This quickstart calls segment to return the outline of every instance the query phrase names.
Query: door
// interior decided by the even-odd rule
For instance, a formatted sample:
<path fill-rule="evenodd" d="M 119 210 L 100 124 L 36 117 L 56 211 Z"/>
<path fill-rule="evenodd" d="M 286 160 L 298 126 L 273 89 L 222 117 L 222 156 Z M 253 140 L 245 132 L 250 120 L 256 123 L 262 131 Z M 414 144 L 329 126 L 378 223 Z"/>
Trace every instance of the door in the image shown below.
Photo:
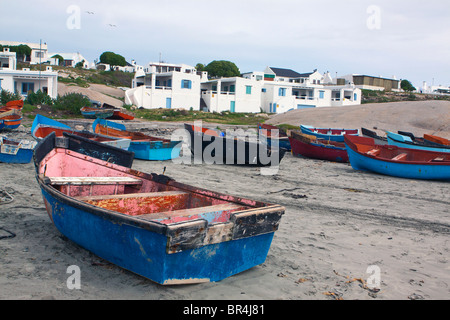
<path fill-rule="evenodd" d="M 172 99 L 170 98 L 166 98 L 166 107 L 167 109 L 171 109 L 171 103 Z"/>
<path fill-rule="evenodd" d="M 235 111 L 235 101 L 231 101 L 230 104 L 230 112 L 234 113 Z"/>

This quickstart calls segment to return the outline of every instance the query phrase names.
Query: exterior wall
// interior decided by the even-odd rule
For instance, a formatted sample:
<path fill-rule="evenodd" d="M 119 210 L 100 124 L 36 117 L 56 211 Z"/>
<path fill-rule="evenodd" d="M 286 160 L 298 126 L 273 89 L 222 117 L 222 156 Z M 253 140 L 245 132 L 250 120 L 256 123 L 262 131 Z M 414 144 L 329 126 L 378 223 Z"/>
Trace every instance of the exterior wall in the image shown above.
<path fill-rule="evenodd" d="M 169 73 L 153 74 L 138 78 L 133 81 L 134 85 L 145 80 L 145 85 L 143 85 L 127 90 L 125 94 L 125 103 L 148 109 L 166 108 L 169 106 L 173 109 L 200 110 L 200 87 L 201 77 L 196 74 L 191 73 L 169 72 Z M 189 81 L 190 87 L 184 89 L 182 85 L 184 80 Z M 166 85 L 164 87 L 164 81 L 166 81 Z M 170 86 L 168 85 L 170 79 Z"/>
<path fill-rule="evenodd" d="M 227 111 L 245 113 L 257 113 L 261 111 L 261 98 L 262 82 L 260 81 L 237 77 L 229 78 L 216 80 L 212 80 L 202 84 L 202 97 L 209 111 L 214 112 L 220 112 Z M 234 90 L 229 90 L 232 85 Z"/>
<path fill-rule="evenodd" d="M 23 83 L 32 84 L 34 87 L 34 92 L 37 92 L 40 88 L 43 92 L 46 87 L 48 95 L 52 98 L 57 98 L 57 73 L 49 71 L 42 71 L 39 75 L 39 71 L 32 71 L 12 70 L 7 71 L 0 71 L 1 89 L 7 90 L 11 92 L 16 92 L 20 94 L 25 98 L 26 98 L 28 92 L 23 92 Z"/>
<path fill-rule="evenodd" d="M 48 61 L 48 49 L 47 44 L 43 43 L 42 44 L 36 43 L 31 43 L 12 41 L 0 41 L 0 45 L 5 46 L 10 46 L 27 45 L 31 48 L 30 63 L 31 64 L 38 64 L 41 62 L 43 63 Z"/>
<path fill-rule="evenodd" d="M 12 92 L 16 92 L 20 94 L 25 98 L 27 95 L 29 90 L 36 92 L 40 89 L 42 91 L 46 91 L 51 98 L 57 98 L 57 93 L 58 73 L 52 71 L 51 67 L 47 67 L 46 70 L 40 71 L 31 71 L 27 68 L 22 70 L 16 70 L 16 55 L 5 50 L 3 53 L 0 53 L 0 60 L 3 64 L 8 58 L 8 68 L 0 68 L 0 90 L 6 90 Z"/>
<path fill-rule="evenodd" d="M 14 52 L 10 52 L 8 48 L 4 48 L 4 50 L 1 54 L 0 52 L 0 70 L 15 70 L 16 68 L 16 53 Z"/>

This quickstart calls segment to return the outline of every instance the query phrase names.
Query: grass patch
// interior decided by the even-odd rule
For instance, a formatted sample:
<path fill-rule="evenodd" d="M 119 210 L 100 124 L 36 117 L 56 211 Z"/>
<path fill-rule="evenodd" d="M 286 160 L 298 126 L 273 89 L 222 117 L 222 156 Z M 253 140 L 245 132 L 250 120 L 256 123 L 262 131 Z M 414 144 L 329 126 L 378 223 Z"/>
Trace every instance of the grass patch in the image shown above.
<path fill-rule="evenodd" d="M 183 122 L 190 122 L 198 120 L 201 120 L 205 122 L 214 123 L 234 125 L 246 125 L 253 126 L 258 124 L 267 120 L 267 116 L 259 114 L 247 113 L 232 113 L 230 112 L 214 113 L 199 111 L 180 110 L 168 109 L 139 109 L 134 111 L 136 118 L 139 118 L 151 121 Z"/>

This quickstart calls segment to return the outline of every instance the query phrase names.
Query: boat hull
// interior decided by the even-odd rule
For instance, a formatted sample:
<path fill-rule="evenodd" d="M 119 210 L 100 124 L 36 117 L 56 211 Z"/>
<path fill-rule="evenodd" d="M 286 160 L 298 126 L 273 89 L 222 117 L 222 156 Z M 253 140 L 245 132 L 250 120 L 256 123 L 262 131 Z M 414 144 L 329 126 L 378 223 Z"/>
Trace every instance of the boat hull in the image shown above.
<path fill-rule="evenodd" d="M 172 141 L 168 143 L 160 141 L 150 141 L 152 142 L 144 141 L 131 141 L 130 145 L 129 150 L 135 153 L 135 158 L 138 159 L 152 161 L 164 161 L 179 158 L 181 150 L 181 146 L 179 141 Z"/>
<path fill-rule="evenodd" d="M 314 136 L 320 139 L 339 142 L 344 142 L 344 135 L 347 134 L 355 135 L 359 135 L 359 130 L 355 129 L 344 129 L 322 128 L 315 128 L 310 126 L 300 125 L 301 132 L 305 134 Z"/>
<path fill-rule="evenodd" d="M 95 119 L 99 118 L 103 119 L 111 117 L 114 115 L 114 110 L 97 108 L 93 108 L 85 107 L 80 110 L 84 118 L 89 119 Z"/>
<path fill-rule="evenodd" d="M 139 132 L 126 131 L 124 125 L 101 119 L 97 119 L 93 124 L 93 131 L 106 136 L 127 138 L 131 140 L 129 150 L 130 151 L 134 152 L 136 159 L 152 161 L 165 161 L 174 159 L 180 156 L 182 141 L 172 141 L 165 139 L 158 138 L 145 135 Z"/>
<path fill-rule="evenodd" d="M 0 162 L 5 163 L 26 164 L 31 162 L 33 155 L 33 150 L 27 149 L 19 149 L 16 155 L 0 152 Z"/>
<path fill-rule="evenodd" d="M 185 124 L 185 128 L 190 136 L 190 149 L 193 156 L 207 163 L 213 162 L 216 164 L 240 165 L 260 167 L 276 165 L 280 163 L 284 156 L 287 150 L 282 148 L 271 148 L 264 144 L 256 141 L 247 141 L 239 139 L 228 138 L 219 134 L 216 136 L 211 136 L 202 132 L 197 129 L 193 129 L 192 125 Z M 277 163 L 273 162 L 275 158 Z"/>
<path fill-rule="evenodd" d="M 219 193 L 179 183 L 168 177 L 140 172 L 75 152 L 57 145 L 62 144 L 53 134 L 39 143 L 35 150 L 36 179 L 41 189 L 47 213 L 55 226 L 64 236 L 96 255 L 123 268 L 163 285 L 186 284 L 219 281 L 264 263 L 285 209 L 280 206 Z"/>
<path fill-rule="evenodd" d="M 9 116 L 2 118 L 4 119 L 0 119 L 0 130 L 12 130 L 17 129 L 20 125 L 22 121 L 22 116 L 18 115 L 11 115 L 13 116 Z"/>
<path fill-rule="evenodd" d="M 409 137 L 394 133 L 388 132 L 387 136 L 388 142 L 388 144 L 402 148 L 410 148 L 420 150 L 430 151 L 437 152 L 445 152 L 450 153 L 450 146 L 446 146 L 442 145 L 441 146 L 428 144 L 429 145 L 426 145 L 422 143 L 413 142 Z"/>
<path fill-rule="evenodd" d="M 92 213 L 84 211 L 56 196 L 44 190 L 43 195 L 49 215 L 57 229 L 64 235 L 72 241 L 98 256 L 112 263 L 146 278 L 163 285 L 183 284 L 209 282 L 216 282 L 261 264 L 265 262 L 273 237 L 273 233 L 210 245 L 173 254 L 166 253 L 167 236 L 159 233 L 150 231 L 136 225 L 128 224 L 120 224 Z"/>
<path fill-rule="evenodd" d="M 357 151 L 350 141 L 345 140 L 350 163 L 354 170 L 376 172 L 374 173 L 402 178 L 425 180 L 439 180 L 446 181 L 450 180 L 450 164 L 447 160 L 447 164 L 422 162 L 408 163 L 382 159 L 369 156 Z M 373 144 L 373 147 L 380 148 L 398 148 L 394 146 L 385 146 Z M 399 148 L 397 153 L 404 151 L 405 153 L 409 149 Z M 430 158 L 441 155 L 443 153 L 430 153 L 433 154 Z"/>
<path fill-rule="evenodd" d="M 292 154 L 297 157 L 302 156 L 314 159 L 345 163 L 349 162 L 348 154 L 344 144 L 343 147 L 339 147 L 332 144 L 325 144 L 326 142 L 322 143 L 318 141 L 316 142 L 310 142 L 308 143 L 290 136 L 290 143 L 292 147 Z"/>

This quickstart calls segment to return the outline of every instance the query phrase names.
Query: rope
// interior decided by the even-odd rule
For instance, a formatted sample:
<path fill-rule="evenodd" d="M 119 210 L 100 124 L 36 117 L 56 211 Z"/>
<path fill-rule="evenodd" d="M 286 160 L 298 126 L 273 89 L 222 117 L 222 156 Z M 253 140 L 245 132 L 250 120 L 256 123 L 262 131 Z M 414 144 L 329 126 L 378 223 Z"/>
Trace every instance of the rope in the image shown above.
<path fill-rule="evenodd" d="M 0 204 L 6 204 L 10 203 L 14 201 L 14 197 L 7 191 L 3 189 L 0 189 Z"/>

